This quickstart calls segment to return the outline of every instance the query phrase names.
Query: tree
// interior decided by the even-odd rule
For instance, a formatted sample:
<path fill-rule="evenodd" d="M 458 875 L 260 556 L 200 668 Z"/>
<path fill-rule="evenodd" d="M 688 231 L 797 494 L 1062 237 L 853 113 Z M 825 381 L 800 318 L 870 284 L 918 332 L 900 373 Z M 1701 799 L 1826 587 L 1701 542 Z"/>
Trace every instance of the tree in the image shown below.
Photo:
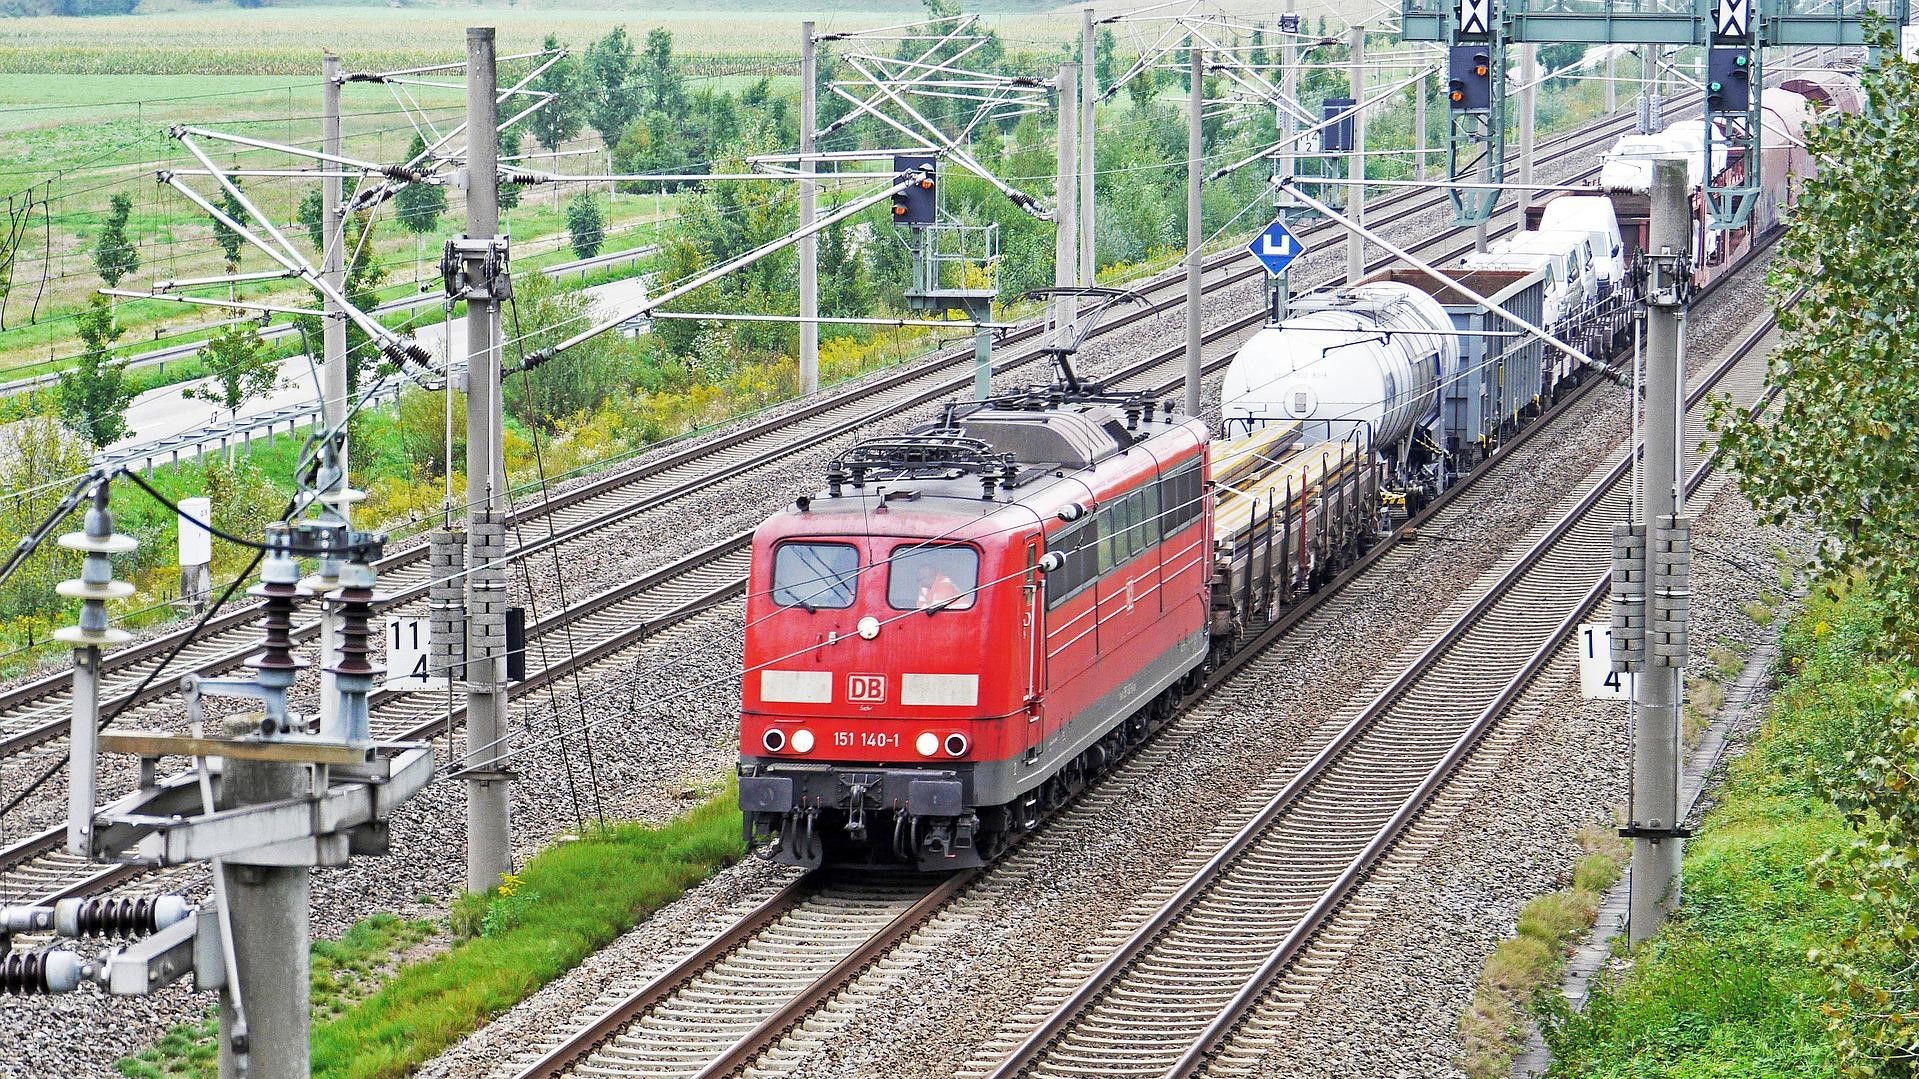
<path fill-rule="evenodd" d="M 122 279 L 138 269 L 140 262 L 136 246 L 127 238 L 126 231 L 132 207 L 132 196 L 122 193 L 113 195 L 110 200 L 110 212 L 97 240 L 94 255 L 94 264 L 101 278 L 111 287 L 117 287 Z"/>
<path fill-rule="evenodd" d="M 318 188 L 312 188 L 307 191 L 298 206 L 297 219 L 300 225 L 305 229 L 315 248 L 324 251 L 326 239 L 326 232 L 324 216 L 324 192 Z"/>
<path fill-rule="evenodd" d="M 369 212 L 361 212 L 347 223 L 343 242 L 347 255 L 343 293 L 351 305 L 364 310 L 371 310 L 378 302 L 378 291 L 387 274 L 374 256 L 373 221 Z M 368 369 L 378 364 L 379 356 L 364 331 L 350 320 L 346 325 L 348 391 L 357 392 Z M 320 317 L 303 315 L 293 320 L 303 331 L 303 342 L 308 349 L 320 349 L 323 336 L 323 327 Z M 323 300 L 316 291 L 313 298 L 315 306 L 321 305 Z"/>
<path fill-rule="evenodd" d="M 1798 295 L 1797 303 L 1777 305 L 1781 343 L 1768 359 L 1768 381 L 1781 389 L 1778 409 L 1755 419 L 1721 399 L 1712 410 L 1720 446 L 1754 504 L 1773 521 L 1802 520 L 1823 535 L 1820 567 L 1836 585 L 1857 577 L 1884 605 L 1876 645 L 1890 659 L 1880 701 L 1846 701 L 1859 726 L 1843 767 L 1819 776 L 1822 787 L 1853 828 L 1815 867 L 1819 884 L 1847 898 L 1856 915 L 1831 948 L 1812 952 L 1830 982 L 1821 1011 L 1835 1042 L 1837 1071 L 1848 1077 L 1919 1075 L 1919 995 L 1911 975 L 1919 960 L 1919 803 L 1911 795 L 1919 776 L 1919 679 L 1912 673 L 1919 660 L 1919 309 L 1909 298 L 1919 290 L 1919 250 L 1912 241 L 1919 200 L 1919 66 L 1900 57 L 1897 39 L 1881 23 L 1867 29 L 1883 66 L 1863 72 L 1866 110 L 1807 128 L 1806 141 L 1820 176 L 1804 186 L 1773 260 L 1770 285 L 1782 297 Z"/>
<path fill-rule="evenodd" d="M 247 400 L 266 394 L 274 388 L 279 363 L 266 352 L 266 344 L 250 321 L 230 324 L 218 330 L 196 354 L 209 376 L 207 384 L 186 389 L 181 392 L 185 398 L 207 401 L 235 414 Z"/>
<path fill-rule="evenodd" d="M 566 217 L 570 246 L 576 257 L 583 259 L 593 257 L 602 247 L 605 237 L 605 219 L 597 198 L 589 192 L 583 192 L 568 201 L 566 209 Z"/>
<path fill-rule="evenodd" d="M 444 188 L 437 185 L 415 182 L 402 186 L 395 196 L 397 216 L 402 226 L 417 236 L 433 231 L 437 227 L 440 216 L 446 211 L 447 202 Z M 406 156 L 408 160 L 418 158 L 427 148 L 422 136 L 415 134 Z"/>
<path fill-rule="evenodd" d="M 509 128 L 500 134 L 498 151 L 502 166 L 506 168 L 520 168 L 522 163 L 510 160 L 519 157 L 522 152 L 522 137 L 518 128 Z M 524 194 L 524 188 L 520 184 L 503 182 L 498 189 L 498 205 L 501 210 L 510 210 L 518 206 Z"/>
<path fill-rule="evenodd" d="M 102 449 L 131 434 L 126 421 L 126 411 L 137 391 L 126 379 L 126 362 L 113 357 L 113 343 L 124 333 L 115 323 L 104 297 L 94 296 L 89 306 L 76 317 L 77 329 L 84 346 L 74 367 L 61 374 L 57 394 L 59 417 L 66 426 L 97 449 Z"/>
<path fill-rule="evenodd" d="M 231 273 L 237 269 L 246 242 L 238 231 L 217 217 L 212 217 L 212 224 L 215 241 L 224 253 L 227 271 Z M 223 189 L 220 208 L 224 214 L 235 222 L 243 225 L 247 224 L 248 214 L 235 192 Z M 240 185 L 237 179 L 232 182 L 236 190 Z"/>
<path fill-rule="evenodd" d="M 557 61 L 531 83 L 530 90 L 551 95 L 546 103 L 531 116 L 528 121 L 535 141 L 547 151 L 556 151 L 564 142 L 578 136 L 583 126 L 582 104 L 580 92 L 580 65 L 574 57 L 566 56 Z M 561 47 L 556 37 L 550 34 L 544 39 L 543 50 L 554 51 Z"/>
<path fill-rule="evenodd" d="M 635 59 L 633 46 L 622 25 L 617 26 L 587 48 L 584 60 L 583 92 L 586 118 L 610 148 L 614 145 L 643 108 L 642 88 L 635 76 Z"/>
<path fill-rule="evenodd" d="M 561 421 L 570 416 L 591 412 L 607 402 L 620 402 L 633 384 L 627 353 L 631 346 L 616 334 L 604 334 L 569 349 L 531 371 L 507 376 L 503 382 L 503 401 L 506 412 L 527 427 L 557 432 Z M 514 350 L 534 351 L 557 343 L 590 317 L 589 295 L 577 286 L 563 284 L 543 274 L 530 274 L 515 284 L 514 304 L 517 324 L 526 328 L 526 338 L 515 345 Z"/>
<path fill-rule="evenodd" d="M 638 74 L 643 85 L 647 107 L 652 110 L 671 114 L 679 112 L 685 105 L 684 81 L 672 57 L 672 37 L 670 32 L 660 27 L 648 31 L 643 53 L 638 62 Z"/>

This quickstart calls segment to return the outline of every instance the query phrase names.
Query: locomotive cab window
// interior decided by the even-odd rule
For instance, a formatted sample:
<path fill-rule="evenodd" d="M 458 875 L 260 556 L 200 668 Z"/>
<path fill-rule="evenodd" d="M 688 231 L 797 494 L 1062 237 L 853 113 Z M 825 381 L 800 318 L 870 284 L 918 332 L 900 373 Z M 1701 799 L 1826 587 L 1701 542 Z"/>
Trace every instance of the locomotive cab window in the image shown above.
<path fill-rule="evenodd" d="M 979 555 L 973 548 L 960 546 L 908 547 L 897 548 L 890 560 L 888 584 L 888 603 L 894 609 L 906 611 L 933 610 L 964 610 L 974 606 L 978 583 Z"/>
<path fill-rule="evenodd" d="M 857 549 L 847 544 L 791 542 L 779 545 L 775 550 L 771 597 L 776 604 L 786 607 L 802 607 L 809 610 L 826 609 L 845 609 L 851 606 L 855 597 L 859 570 Z"/>

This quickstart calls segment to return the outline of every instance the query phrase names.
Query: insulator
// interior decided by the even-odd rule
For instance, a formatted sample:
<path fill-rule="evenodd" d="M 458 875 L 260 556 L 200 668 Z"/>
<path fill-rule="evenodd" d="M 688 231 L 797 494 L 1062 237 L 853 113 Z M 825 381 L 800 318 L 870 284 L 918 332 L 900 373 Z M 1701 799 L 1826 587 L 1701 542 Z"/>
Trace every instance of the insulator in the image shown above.
<path fill-rule="evenodd" d="M 0 992 L 11 995 L 47 995 L 69 992 L 78 987 L 85 963 L 77 954 L 69 950 L 43 949 L 25 953 L 10 953 L 0 957 Z"/>
<path fill-rule="evenodd" d="M 176 895 L 134 897 L 103 897 L 63 900 L 56 904 L 55 928 L 60 935 L 70 937 L 130 938 L 158 931 L 183 919 L 192 910 L 185 899 Z"/>

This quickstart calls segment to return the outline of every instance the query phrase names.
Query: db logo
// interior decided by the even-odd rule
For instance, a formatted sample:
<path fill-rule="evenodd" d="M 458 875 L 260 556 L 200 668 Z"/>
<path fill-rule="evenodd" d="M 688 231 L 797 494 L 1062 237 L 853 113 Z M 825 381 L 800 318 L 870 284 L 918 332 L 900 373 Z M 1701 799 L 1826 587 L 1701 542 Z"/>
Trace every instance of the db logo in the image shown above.
<path fill-rule="evenodd" d="M 885 701 L 885 679 L 884 675 L 854 674 L 848 676 L 847 695 L 849 702 L 860 703 L 876 703 Z"/>

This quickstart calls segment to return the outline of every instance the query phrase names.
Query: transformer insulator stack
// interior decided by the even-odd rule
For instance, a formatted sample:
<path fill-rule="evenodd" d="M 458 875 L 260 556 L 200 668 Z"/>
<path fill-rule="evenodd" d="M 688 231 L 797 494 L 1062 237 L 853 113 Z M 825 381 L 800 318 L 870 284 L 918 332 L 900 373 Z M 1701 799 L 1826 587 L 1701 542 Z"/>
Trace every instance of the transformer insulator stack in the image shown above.
<path fill-rule="evenodd" d="M 262 731 L 268 735 L 290 733 L 290 726 L 285 705 L 285 694 L 304 665 L 295 658 L 292 631 L 299 598 L 299 568 L 291 548 L 292 530 L 283 525 L 269 525 L 266 531 L 269 553 L 261 568 L 261 583 L 248 592 L 262 601 L 262 616 L 258 624 L 263 631 L 262 651 L 245 661 L 256 671 L 256 678 L 261 688 L 276 691 L 278 700 L 267 699 Z"/>
<path fill-rule="evenodd" d="M 350 557 L 340 571 L 341 588 L 326 595 L 327 600 L 335 605 L 340 617 L 340 633 L 336 662 L 326 670 L 333 674 L 341 696 L 338 734 L 349 744 L 368 744 L 371 740 L 366 699 L 384 668 L 372 661 L 372 636 L 371 623 L 377 578 L 372 562 L 381 549 L 382 537 L 372 533 L 351 533 L 349 537 Z"/>

